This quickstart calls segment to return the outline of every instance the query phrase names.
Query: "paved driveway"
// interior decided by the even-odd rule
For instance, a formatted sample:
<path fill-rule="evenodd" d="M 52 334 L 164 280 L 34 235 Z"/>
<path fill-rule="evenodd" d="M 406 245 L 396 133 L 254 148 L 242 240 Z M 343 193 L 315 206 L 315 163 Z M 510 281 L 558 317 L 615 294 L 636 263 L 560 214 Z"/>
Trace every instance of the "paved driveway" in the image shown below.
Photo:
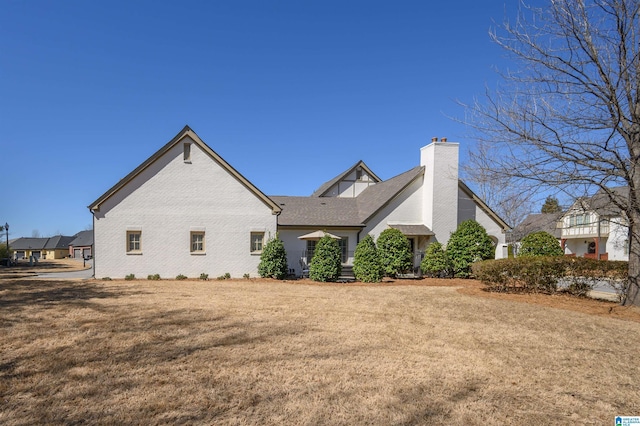
<path fill-rule="evenodd" d="M 36 277 L 46 279 L 89 279 L 93 277 L 94 273 L 93 268 L 93 264 L 92 260 L 86 261 L 91 267 L 85 270 L 68 272 L 56 272 L 37 274 Z"/>

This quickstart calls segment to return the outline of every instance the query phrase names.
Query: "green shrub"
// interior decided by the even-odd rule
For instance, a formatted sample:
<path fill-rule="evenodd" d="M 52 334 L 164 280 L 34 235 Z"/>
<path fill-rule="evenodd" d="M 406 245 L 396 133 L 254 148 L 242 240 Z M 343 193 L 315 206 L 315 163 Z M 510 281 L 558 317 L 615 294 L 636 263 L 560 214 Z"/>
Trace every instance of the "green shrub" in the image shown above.
<path fill-rule="evenodd" d="M 125 280 L 133 280 L 135 279 L 135 275 L 133 274 L 129 274 L 125 276 Z"/>
<path fill-rule="evenodd" d="M 517 256 L 560 256 L 564 254 L 560 244 L 556 237 L 544 231 L 530 233 L 521 240 L 521 246 Z"/>
<path fill-rule="evenodd" d="M 201 273 L 199 279 L 202 280 L 208 280 L 209 278 L 208 279 L 208 274 L 204 273 Z"/>
<path fill-rule="evenodd" d="M 446 277 L 451 277 L 452 265 L 441 243 L 437 242 L 433 242 L 427 248 L 425 254 L 420 266 L 423 274 L 427 276 L 443 278 Z"/>
<path fill-rule="evenodd" d="M 160 275 L 158 274 L 154 274 L 152 275 L 148 275 L 147 279 L 150 280 L 160 280 Z"/>
<path fill-rule="evenodd" d="M 266 277 L 270 278 L 283 279 L 287 276 L 288 270 L 287 257 L 283 242 L 279 238 L 277 232 L 275 238 L 271 238 L 265 245 L 261 254 L 258 270 L 259 275 L 264 278 Z"/>
<path fill-rule="evenodd" d="M 341 250 L 336 240 L 328 235 L 325 234 L 316 244 L 314 254 L 309 269 L 309 279 L 322 282 L 336 281 L 341 273 Z"/>
<path fill-rule="evenodd" d="M 180 275 L 176 276 L 176 280 L 184 280 L 188 278 L 184 275 L 182 274 L 178 274 Z"/>
<path fill-rule="evenodd" d="M 385 275 L 394 277 L 398 274 L 405 273 L 413 269 L 413 256 L 411 250 L 410 242 L 404 234 L 398 230 L 390 228 L 383 230 L 377 240 L 377 246 L 380 259 Z"/>
<path fill-rule="evenodd" d="M 473 273 L 492 291 L 511 292 L 534 292 L 553 293 L 559 290 L 578 296 L 586 296 L 597 281 L 605 280 L 611 284 L 613 288 L 617 290 L 617 283 L 623 282 L 627 274 L 628 262 L 601 261 L 592 259 L 558 256 L 534 256 L 536 257 L 527 256 L 509 259 L 490 260 L 473 264 Z M 560 282 L 561 288 L 557 288 Z"/>
<path fill-rule="evenodd" d="M 250 279 L 250 275 L 249 273 L 245 273 L 243 276 L 244 279 Z"/>
<path fill-rule="evenodd" d="M 110 281 L 113 280 L 109 277 L 103 277 L 102 280 L 106 281 Z"/>
<path fill-rule="evenodd" d="M 561 262 L 562 257 L 518 257 L 518 258 L 491 260 L 476 263 L 472 266 L 475 277 L 483 282 L 491 291 L 506 292 L 533 292 L 554 293 L 557 289 L 558 280 L 562 277 L 564 268 Z"/>
<path fill-rule="evenodd" d="M 353 271 L 356 279 L 363 282 L 380 282 L 383 276 L 383 270 L 377 248 L 371 235 L 367 235 L 364 239 L 359 242 L 356 248 L 354 255 Z"/>
<path fill-rule="evenodd" d="M 477 222 L 473 220 L 466 220 L 459 225 L 456 231 L 452 233 L 446 248 L 447 255 L 451 262 L 454 276 L 465 278 L 470 276 L 472 263 L 483 260 L 495 258 L 495 249 L 492 241 L 485 229 Z"/>

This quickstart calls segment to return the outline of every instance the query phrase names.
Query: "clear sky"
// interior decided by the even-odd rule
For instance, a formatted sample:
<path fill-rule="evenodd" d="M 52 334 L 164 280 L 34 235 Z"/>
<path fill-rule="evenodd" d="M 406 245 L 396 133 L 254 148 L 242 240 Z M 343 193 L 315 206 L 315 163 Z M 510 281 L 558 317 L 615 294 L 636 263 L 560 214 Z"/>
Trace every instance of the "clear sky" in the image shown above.
<path fill-rule="evenodd" d="M 504 67 L 504 53 L 489 40 L 488 29 L 516 11 L 518 0 L 402 1 L 301 0 L 211 1 L 28 1 L 0 0 L 0 201 L 0 223 L 10 223 L 10 237 L 31 236 L 35 229 L 45 237 L 60 232 L 68 236 L 91 226 L 92 218 L 87 206 L 177 134 L 187 124 L 213 149 L 267 195 L 309 195 L 324 182 L 362 159 L 383 180 L 419 165 L 419 149 L 437 136 L 461 143 L 461 162 L 473 145 L 468 128 L 450 118 L 465 115 L 457 100 L 470 102 L 498 83 L 494 67 Z"/>

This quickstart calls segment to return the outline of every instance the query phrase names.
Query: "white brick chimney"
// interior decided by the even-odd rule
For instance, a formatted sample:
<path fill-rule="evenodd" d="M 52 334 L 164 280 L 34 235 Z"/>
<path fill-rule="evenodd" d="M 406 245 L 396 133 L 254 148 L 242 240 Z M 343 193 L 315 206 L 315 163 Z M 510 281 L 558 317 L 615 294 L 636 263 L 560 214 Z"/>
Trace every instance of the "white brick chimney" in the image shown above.
<path fill-rule="evenodd" d="M 446 244 L 451 233 L 456 230 L 458 222 L 458 168 L 459 144 L 448 142 L 444 137 L 439 143 L 437 138 L 433 138 L 431 143 L 421 149 L 421 166 L 425 166 L 425 170 L 423 186 L 423 223 L 435 233 L 435 239 L 442 244 Z"/>

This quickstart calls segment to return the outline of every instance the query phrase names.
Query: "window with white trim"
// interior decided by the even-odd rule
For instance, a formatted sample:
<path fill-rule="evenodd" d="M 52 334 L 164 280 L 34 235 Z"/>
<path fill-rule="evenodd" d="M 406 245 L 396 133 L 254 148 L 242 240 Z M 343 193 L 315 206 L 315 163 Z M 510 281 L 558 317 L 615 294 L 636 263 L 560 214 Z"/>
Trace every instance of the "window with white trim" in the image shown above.
<path fill-rule="evenodd" d="M 197 232 L 191 231 L 191 253 L 205 253 L 205 232 Z"/>
<path fill-rule="evenodd" d="M 127 239 L 127 253 L 141 253 L 141 231 L 137 230 L 135 231 L 127 231 L 126 237 Z"/>
<path fill-rule="evenodd" d="M 251 232 L 250 237 L 250 249 L 251 253 L 261 253 L 263 249 L 264 243 L 264 232 Z"/>

